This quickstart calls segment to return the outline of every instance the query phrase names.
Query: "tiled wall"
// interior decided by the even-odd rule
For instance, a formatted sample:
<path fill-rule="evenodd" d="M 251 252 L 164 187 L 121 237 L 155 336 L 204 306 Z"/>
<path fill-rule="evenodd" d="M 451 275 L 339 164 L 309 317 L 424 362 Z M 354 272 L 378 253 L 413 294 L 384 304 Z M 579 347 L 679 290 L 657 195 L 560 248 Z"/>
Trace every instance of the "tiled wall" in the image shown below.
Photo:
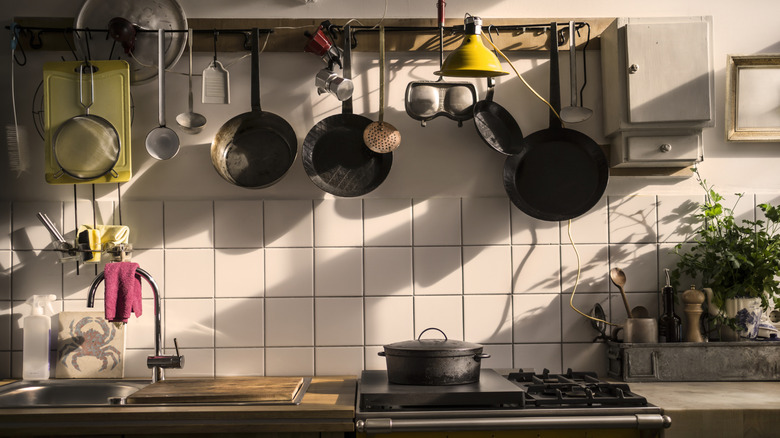
<path fill-rule="evenodd" d="M 164 342 L 170 350 L 176 337 L 186 359 L 186 368 L 169 373 L 180 376 L 357 374 L 360 370 L 385 367 L 377 353 L 385 344 L 411 339 L 428 327 L 440 327 L 450 338 L 482 343 L 491 356 L 482 366 L 548 368 L 555 372 L 569 367 L 606 372 L 605 344 L 591 342 L 597 334 L 588 321 L 568 307 L 578 259 L 570 244 L 566 223 L 536 221 L 513 207 L 506 198 L 436 198 L 432 199 L 355 199 L 236 201 L 126 201 L 121 204 L 122 223 L 130 226 L 134 258 L 162 286 Z M 663 268 L 674 266 L 669 250 L 692 229 L 691 213 L 701 196 L 607 196 L 587 214 L 574 220 L 571 232 L 581 258 L 582 272 L 573 304 L 586 313 L 599 301 L 614 322 L 626 318 L 622 303 L 608 279 L 609 268 L 619 266 L 628 274 L 626 289 L 632 306 L 643 305 L 656 315 Z M 45 212 L 72 237 L 75 224 L 73 203 L 47 202 L 2 203 L 0 213 L 0 377 L 21 376 L 21 332 L 18 323 L 28 297 L 46 292 L 58 295 L 57 310 L 85 310 L 88 287 L 100 267 L 82 265 L 77 276 L 74 262 L 59 264 L 48 234 L 35 217 L 37 211 Z M 153 350 L 153 302 L 145 285 L 144 315 L 128 322 L 126 376 L 148 376 L 144 358 Z M 119 223 L 118 208 L 111 202 L 98 202 L 95 214 L 96 223 Z M 741 201 L 741 215 L 752 218 L 755 203 L 777 199 L 761 195 Z M 77 208 L 80 223 L 93 223 L 93 210 L 85 200 Z M 102 286 L 95 306 L 102 309 Z"/>

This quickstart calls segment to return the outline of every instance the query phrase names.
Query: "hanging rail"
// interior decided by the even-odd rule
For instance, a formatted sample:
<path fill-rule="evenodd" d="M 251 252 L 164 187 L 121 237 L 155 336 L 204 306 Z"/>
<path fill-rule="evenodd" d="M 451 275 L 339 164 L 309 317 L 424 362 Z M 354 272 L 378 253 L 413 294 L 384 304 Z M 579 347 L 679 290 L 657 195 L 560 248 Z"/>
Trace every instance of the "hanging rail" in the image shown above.
<path fill-rule="evenodd" d="M 307 40 L 303 34 L 305 30 L 314 31 L 323 20 L 312 19 L 188 19 L 188 25 L 194 29 L 193 51 L 209 52 L 214 49 L 212 35 L 216 32 L 222 37 L 216 50 L 223 52 L 248 51 L 248 35 L 252 28 L 259 27 L 261 34 L 268 34 L 267 52 L 302 52 Z M 107 29 L 74 29 L 71 18 L 16 17 L 22 49 L 56 51 L 72 51 L 74 31 L 90 34 L 102 33 L 108 38 Z M 490 18 L 483 21 L 483 30 L 490 26 L 500 32 L 495 41 L 497 46 L 505 51 L 545 51 L 547 46 L 547 31 L 552 20 L 568 25 L 568 19 L 532 19 Z M 384 23 L 387 34 L 387 50 L 397 52 L 438 51 L 438 27 L 434 19 L 385 19 Z M 356 51 L 376 51 L 378 47 L 378 27 L 374 26 L 375 19 L 362 19 L 352 23 L 355 34 L 353 43 Z M 586 26 L 590 26 L 592 44 L 587 45 L 589 49 L 599 48 L 596 38 L 615 18 L 590 18 L 575 20 L 578 31 Z M 445 26 L 445 50 L 453 50 L 458 47 L 464 26 L 461 19 L 448 19 Z M 333 19 L 332 23 L 339 35 L 347 19 Z M 577 41 L 579 47 L 583 46 L 586 40 L 584 34 Z M 153 30 L 137 29 L 138 33 L 157 32 Z M 564 35 L 559 40 L 562 44 L 567 41 Z M 175 30 L 170 32 L 186 32 L 186 30 Z M 360 23 L 373 23 L 366 26 Z"/>

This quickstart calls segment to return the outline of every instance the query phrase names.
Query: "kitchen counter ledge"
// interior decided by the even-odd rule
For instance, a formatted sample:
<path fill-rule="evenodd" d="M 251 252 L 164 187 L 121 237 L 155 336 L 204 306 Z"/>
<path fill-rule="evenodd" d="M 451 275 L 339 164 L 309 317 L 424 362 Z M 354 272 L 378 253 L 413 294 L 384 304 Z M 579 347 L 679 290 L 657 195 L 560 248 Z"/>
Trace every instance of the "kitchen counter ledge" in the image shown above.
<path fill-rule="evenodd" d="M 697 436 L 734 438 L 739 437 L 759 438 L 764 437 L 777 437 L 780 430 L 780 382 L 658 382 L 648 383 L 628 382 L 631 391 L 647 398 L 648 402 L 661 407 L 672 420 L 672 426 L 664 431 L 664 438 L 692 437 Z"/>
<path fill-rule="evenodd" d="M 100 435 L 104 437 L 127 435 L 205 434 L 209 436 L 245 433 L 272 436 L 297 437 L 318 436 L 338 436 L 354 430 L 356 376 L 335 376 L 331 377 L 314 377 L 300 405 L 248 405 L 150 406 L 130 405 L 97 407 L 0 409 L 0 436 L 73 436 Z"/>

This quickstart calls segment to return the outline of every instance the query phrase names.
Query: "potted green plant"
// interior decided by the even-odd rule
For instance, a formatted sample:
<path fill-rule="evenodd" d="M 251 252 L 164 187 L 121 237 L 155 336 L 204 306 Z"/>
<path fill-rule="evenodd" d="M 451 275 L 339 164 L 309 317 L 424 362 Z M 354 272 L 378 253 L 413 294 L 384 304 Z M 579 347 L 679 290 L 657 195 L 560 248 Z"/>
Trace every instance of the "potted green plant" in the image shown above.
<path fill-rule="evenodd" d="M 699 184 L 705 191 L 705 198 L 696 215 L 700 225 L 693 233 L 692 245 L 687 251 L 683 251 L 683 243 L 676 245 L 674 252 L 680 257 L 671 275 L 672 282 L 677 286 L 683 273 L 693 278 L 701 278 L 703 287 L 707 289 L 708 299 L 709 313 L 716 327 L 721 327 L 721 340 L 755 339 L 762 311 L 776 307 L 780 302 L 780 231 L 780 210 L 775 206 L 765 203 L 758 205 L 766 219 L 736 221 L 733 211 L 744 194 L 738 192 L 734 204 L 729 208 L 723 206 L 724 197 L 717 193 L 694 167 L 693 172 Z"/>

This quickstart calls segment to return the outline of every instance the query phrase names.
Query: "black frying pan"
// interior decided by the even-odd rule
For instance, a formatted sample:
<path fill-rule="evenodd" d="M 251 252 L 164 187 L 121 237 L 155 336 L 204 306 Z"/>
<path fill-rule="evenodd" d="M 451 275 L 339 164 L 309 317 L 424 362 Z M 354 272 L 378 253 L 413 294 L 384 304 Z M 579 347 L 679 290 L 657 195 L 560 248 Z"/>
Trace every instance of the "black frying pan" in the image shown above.
<path fill-rule="evenodd" d="M 352 114 L 352 98 L 342 102 L 342 114 L 329 116 L 316 124 L 308 133 L 304 140 L 302 148 L 302 160 L 306 173 L 315 185 L 327 193 L 342 197 L 356 197 L 371 192 L 383 182 L 389 173 L 392 163 L 392 153 L 379 153 L 371 151 L 365 144 L 363 137 L 364 130 L 373 121 L 363 116 Z M 344 51 L 343 55 L 344 77 L 348 79 L 351 75 L 351 34 L 349 25 L 344 27 Z"/>
<path fill-rule="evenodd" d="M 538 219 L 550 221 L 561 221 L 571 219 L 586 213 L 600 200 L 606 188 L 609 175 L 609 166 L 604 152 L 591 138 L 580 132 L 564 128 L 555 113 L 550 111 L 550 128 L 535 132 L 524 139 L 520 152 L 507 158 L 504 165 L 503 180 L 506 191 L 514 205 L 527 214 Z M 556 110 L 560 111 L 560 92 L 558 58 L 558 40 L 557 23 L 551 23 L 550 102 Z"/>
<path fill-rule="evenodd" d="M 488 78 L 488 91 L 485 100 L 478 101 L 474 106 L 474 122 L 480 136 L 488 146 L 505 155 L 513 155 L 519 153 L 522 145 L 523 135 L 520 127 L 510 113 L 501 105 L 493 101 L 494 88 L 494 78 Z"/>
<path fill-rule="evenodd" d="M 292 165 L 297 154 L 297 137 L 292 127 L 281 116 L 261 110 L 259 86 L 259 29 L 252 29 L 251 101 L 252 110 L 232 118 L 219 129 L 211 146 L 211 161 L 218 173 L 227 181 L 244 188 L 264 188 L 276 183 L 285 175 Z"/>

